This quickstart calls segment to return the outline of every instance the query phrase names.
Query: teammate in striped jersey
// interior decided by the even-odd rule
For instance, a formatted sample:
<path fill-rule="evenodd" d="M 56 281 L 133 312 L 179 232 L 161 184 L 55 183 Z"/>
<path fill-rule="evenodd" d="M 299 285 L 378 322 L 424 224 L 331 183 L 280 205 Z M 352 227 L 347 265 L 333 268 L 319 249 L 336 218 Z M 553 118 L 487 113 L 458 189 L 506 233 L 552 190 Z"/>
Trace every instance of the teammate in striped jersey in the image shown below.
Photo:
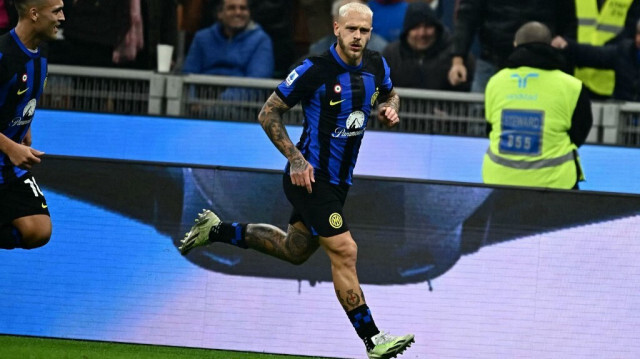
<path fill-rule="evenodd" d="M 17 26 L 8 33 L 0 36 L 0 248 L 6 249 L 21 248 L 29 249 L 43 246 L 49 241 L 52 228 L 47 203 L 30 170 L 33 165 L 40 163 L 43 153 L 31 147 L 31 125 L 37 102 L 44 90 L 47 74 L 46 47 L 42 46 L 45 41 L 55 39 L 60 24 L 64 19 L 62 0 L 16 0 L 15 4 L 19 15 Z"/>

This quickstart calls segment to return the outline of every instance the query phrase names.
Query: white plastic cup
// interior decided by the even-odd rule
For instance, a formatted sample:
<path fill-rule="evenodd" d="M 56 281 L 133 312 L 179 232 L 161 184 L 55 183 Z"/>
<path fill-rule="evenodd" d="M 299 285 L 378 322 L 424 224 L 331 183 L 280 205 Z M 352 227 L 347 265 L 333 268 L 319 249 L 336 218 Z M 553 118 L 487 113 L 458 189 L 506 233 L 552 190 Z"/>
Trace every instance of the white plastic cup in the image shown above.
<path fill-rule="evenodd" d="M 157 44 L 157 71 L 162 73 L 166 73 L 170 71 L 172 58 L 173 48 L 175 48 L 171 45 L 165 44 Z"/>

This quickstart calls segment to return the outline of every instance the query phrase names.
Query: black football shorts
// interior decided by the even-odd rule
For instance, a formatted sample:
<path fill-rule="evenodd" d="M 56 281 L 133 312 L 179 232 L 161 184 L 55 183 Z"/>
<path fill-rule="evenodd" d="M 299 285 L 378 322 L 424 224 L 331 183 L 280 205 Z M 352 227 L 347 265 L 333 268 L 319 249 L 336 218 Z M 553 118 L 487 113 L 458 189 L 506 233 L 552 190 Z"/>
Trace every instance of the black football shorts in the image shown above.
<path fill-rule="evenodd" d="M 331 184 L 326 181 L 316 179 L 316 183 L 312 183 L 312 194 L 308 193 L 305 187 L 296 186 L 292 184 L 290 175 L 285 173 L 283 177 L 283 186 L 285 194 L 287 198 L 294 208 L 291 216 L 289 222 L 291 224 L 302 221 L 314 236 L 329 237 L 344 233 L 349 230 L 348 225 L 343 214 L 343 209 L 349 187 L 346 185 L 337 185 Z"/>
<path fill-rule="evenodd" d="M 0 185 L 0 224 L 5 224 L 9 223 L 15 219 L 31 215 L 42 214 L 49 216 L 48 206 L 46 200 L 35 179 L 32 174 L 28 172 L 21 177 L 8 183 Z"/>

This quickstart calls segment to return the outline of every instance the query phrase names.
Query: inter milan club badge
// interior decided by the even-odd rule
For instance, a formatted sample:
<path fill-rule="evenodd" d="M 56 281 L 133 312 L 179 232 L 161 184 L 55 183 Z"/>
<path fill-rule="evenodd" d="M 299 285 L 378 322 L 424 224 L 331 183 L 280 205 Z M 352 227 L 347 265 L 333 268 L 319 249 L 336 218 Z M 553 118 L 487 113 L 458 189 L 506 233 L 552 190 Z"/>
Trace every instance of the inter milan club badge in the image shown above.
<path fill-rule="evenodd" d="M 22 82 L 27 82 L 27 80 L 28 78 L 26 73 L 22 75 Z"/>
<path fill-rule="evenodd" d="M 339 84 L 336 84 L 334 87 L 334 92 L 337 94 L 341 93 L 342 88 L 341 87 Z"/>
<path fill-rule="evenodd" d="M 342 218 L 340 214 L 336 212 L 335 212 L 331 214 L 329 218 L 329 222 L 332 227 L 337 229 L 341 227 L 342 227 L 343 222 Z"/>

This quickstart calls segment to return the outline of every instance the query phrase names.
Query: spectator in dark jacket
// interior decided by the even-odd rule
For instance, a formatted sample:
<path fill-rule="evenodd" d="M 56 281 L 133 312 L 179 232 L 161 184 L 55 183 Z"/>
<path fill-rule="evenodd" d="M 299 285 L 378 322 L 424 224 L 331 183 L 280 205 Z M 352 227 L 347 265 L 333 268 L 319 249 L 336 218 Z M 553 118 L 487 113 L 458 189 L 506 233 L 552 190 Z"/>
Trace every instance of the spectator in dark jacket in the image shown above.
<path fill-rule="evenodd" d="M 176 11 L 178 4 L 178 0 L 164 0 L 160 1 L 154 0 L 141 0 L 142 18 L 144 26 L 144 46 L 138 54 L 136 61 L 136 67 L 143 69 L 157 69 L 157 44 L 168 44 L 175 47 L 177 44 L 177 15 Z"/>
<path fill-rule="evenodd" d="M 504 67 L 506 59 L 513 50 L 513 38 L 518 28 L 525 23 L 531 21 L 538 21 L 548 26 L 553 34 L 576 39 L 577 22 L 575 7 L 575 0 L 525 0 L 521 1 L 505 0 L 460 0 L 454 34 L 454 46 L 452 64 L 449 73 L 449 80 L 453 85 L 468 81 L 467 75 L 468 71 L 463 63 L 463 59 L 468 53 L 476 32 L 480 45 L 480 55 L 476 62 L 475 74 L 471 88 L 473 92 L 483 92 L 489 78 L 499 69 Z"/>
<path fill-rule="evenodd" d="M 559 37 L 554 40 L 554 46 L 565 49 L 566 53 L 575 66 L 580 67 L 590 67 L 604 69 L 610 69 L 615 71 L 615 86 L 613 94 L 613 98 L 618 100 L 640 102 L 640 19 L 636 24 L 635 38 L 628 38 L 603 46 L 595 46 L 578 43 L 570 39 L 566 39 Z"/>
<path fill-rule="evenodd" d="M 276 78 L 284 78 L 288 74 L 288 70 L 296 56 L 295 51 L 293 21 L 293 8 L 290 0 L 260 0 L 260 1 L 250 1 L 250 8 L 254 21 L 259 24 L 269 36 L 272 42 L 274 61 L 274 72 L 272 76 Z"/>
<path fill-rule="evenodd" d="M 134 23 L 134 17 L 140 21 L 135 23 L 140 25 L 141 17 L 140 10 L 137 14 L 132 13 L 132 4 L 139 5 L 139 1 L 129 0 L 112 0 L 108 1 L 90 0 L 64 0 L 66 20 L 63 26 L 63 34 L 64 40 L 51 42 L 51 48 L 49 61 L 52 63 L 72 65 L 107 67 L 114 67 L 123 62 L 131 61 L 131 51 L 124 55 L 119 46 L 124 43 Z M 136 41 L 137 47 L 140 43 Z"/>
<path fill-rule="evenodd" d="M 391 78 L 394 86 L 401 87 L 442 90 L 470 91 L 470 82 L 465 82 L 454 86 L 449 83 L 447 74 L 451 63 L 452 45 L 451 36 L 427 2 L 413 2 L 408 7 L 404 19 L 402 31 L 399 39 L 388 45 L 382 53 L 391 69 Z M 474 68 L 473 60 L 467 59 L 464 64 L 472 72 Z"/>
<path fill-rule="evenodd" d="M 51 42 L 50 63 L 86 66 L 156 69 L 157 43 L 176 45 L 177 33 L 176 16 L 177 0 L 111 0 L 107 1 L 93 0 L 65 0 L 65 11 L 68 20 L 63 24 L 63 40 Z"/>

